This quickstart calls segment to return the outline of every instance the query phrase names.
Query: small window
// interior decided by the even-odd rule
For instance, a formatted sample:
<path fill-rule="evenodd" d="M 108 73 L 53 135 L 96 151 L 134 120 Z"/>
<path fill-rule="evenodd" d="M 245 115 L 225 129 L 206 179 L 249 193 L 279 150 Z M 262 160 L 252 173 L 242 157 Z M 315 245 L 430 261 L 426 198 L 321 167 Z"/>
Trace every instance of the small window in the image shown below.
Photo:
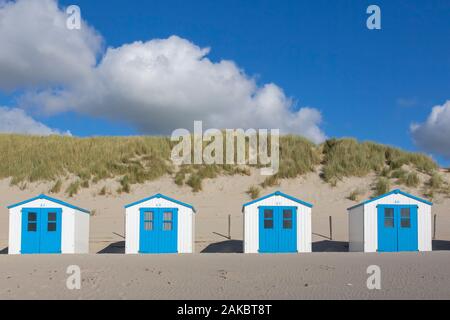
<path fill-rule="evenodd" d="M 401 211 L 401 220 L 400 224 L 402 228 L 411 228 L 411 212 L 410 208 L 402 208 Z"/>
<path fill-rule="evenodd" d="M 411 223 L 410 219 L 401 219 L 401 227 L 404 228 L 409 228 L 411 227 Z"/>
<path fill-rule="evenodd" d="M 264 219 L 273 219 L 273 210 L 267 209 L 265 210 L 264 211 Z"/>
<path fill-rule="evenodd" d="M 172 221 L 172 212 L 168 211 L 169 212 L 164 212 L 164 216 L 163 217 L 164 221 Z"/>
<path fill-rule="evenodd" d="M 56 213 L 54 212 L 49 212 L 48 215 L 48 221 L 56 221 Z"/>
<path fill-rule="evenodd" d="M 150 222 L 144 222 L 144 230 L 147 231 L 152 231 L 153 229 L 153 222 L 149 221 Z"/>
<path fill-rule="evenodd" d="M 29 212 L 28 215 L 28 221 L 31 222 L 36 222 L 37 220 L 37 214 L 34 212 Z"/>
<path fill-rule="evenodd" d="M 407 218 L 405 219 L 410 219 L 410 208 L 402 208 L 401 211 L 401 217 L 402 219 Z"/>
<path fill-rule="evenodd" d="M 36 232 L 37 230 L 37 224 L 35 223 L 28 223 L 27 227 L 27 231 L 30 232 Z"/>
<path fill-rule="evenodd" d="M 384 214 L 384 227 L 387 228 L 394 228 L 394 209 L 392 208 L 386 208 Z"/>
<path fill-rule="evenodd" d="M 48 225 L 48 230 L 49 232 L 53 232 L 56 231 L 56 223 L 54 222 L 49 222 Z"/>
<path fill-rule="evenodd" d="M 283 223 L 283 228 L 286 229 L 292 229 L 292 220 L 284 220 Z"/>
<path fill-rule="evenodd" d="M 152 221 L 153 219 L 153 212 L 151 211 L 147 212 L 145 212 L 144 215 L 144 220 L 148 221 Z"/>
<path fill-rule="evenodd" d="M 290 210 L 283 210 L 283 219 L 292 219 L 292 210 L 288 209 Z"/>
<path fill-rule="evenodd" d="M 264 229 L 273 229 L 273 220 L 264 220 Z"/>
<path fill-rule="evenodd" d="M 163 230 L 166 231 L 172 231 L 172 222 L 164 222 L 163 225 Z"/>

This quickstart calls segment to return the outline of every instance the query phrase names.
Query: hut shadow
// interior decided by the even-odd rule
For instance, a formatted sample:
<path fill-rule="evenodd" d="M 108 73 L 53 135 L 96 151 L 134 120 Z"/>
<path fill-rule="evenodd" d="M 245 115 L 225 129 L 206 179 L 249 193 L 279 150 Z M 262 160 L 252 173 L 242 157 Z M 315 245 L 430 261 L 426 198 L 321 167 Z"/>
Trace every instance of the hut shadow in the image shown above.
<path fill-rule="evenodd" d="M 121 241 L 113 243 L 110 244 L 106 247 L 98 252 L 96 253 L 101 254 L 124 254 L 125 252 L 125 241 Z"/>
<path fill-rule="evenodd" d="M 349 248 L 349 246 L 348 242 L 339 241 L 323 240 L 324 241 L 313 242 L 312 245 L 312 251 L 315 252 L 348 252 Z"/>
<path fill-rule="evenodd" d="M 8 247 L 5 248 L 1 250 L 0 249 L 0 254 L 8 254 Z"/>
<path fill-rule="evenodd" d="M 225 241 L 211 244 L 201 251 L 201 253 L 243 253 L 243 241 L 241 240 L 227 240 L 229 241 Z"/>
<path fill-rule="evenodd" d="M 432 250 L 435 251 L 450 251 L 450 241 L 442 240 L 433 240 L 432 243 Z"/>

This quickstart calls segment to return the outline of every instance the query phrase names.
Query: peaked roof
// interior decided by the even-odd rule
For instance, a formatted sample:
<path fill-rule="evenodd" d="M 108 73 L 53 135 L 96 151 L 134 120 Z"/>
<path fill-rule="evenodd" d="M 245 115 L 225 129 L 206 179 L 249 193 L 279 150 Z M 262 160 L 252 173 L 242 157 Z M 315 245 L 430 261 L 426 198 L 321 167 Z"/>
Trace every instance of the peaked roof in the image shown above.
<path fill-rule="evenodd" d="M 296 198 L 286 194 L 279 191 L 273 193 L 262 197 L 252 201 L 244 204 L 242 209 L 243 211 L 245 207 L 250 205 L 261 201 L 268 198 L 275 196 L 281 196 L 288 199 L 303 205 L 311 208 L 314 206 L 311 204 Z"/>
<path fill-rule="evenodd" d="M 349 208 L 346 210 L 351 210 L 360 206 L 365 205 L 367 204 L 383 198 L 394 194 L 400 194 L 402 195 L 431 206 L 433 205 L 433 203 L 421 198 L 414 196 L 399 189 L 396 189 L 392 191 L 383 195 L 370 199 Z"/>
<path fill-rule="evenodd" d="M 177 200 L 169 197 L 159 193 L 152 196 L 138 201 L 127 205 L 124 207 L 127 208 L 132 207 L 139 204 L 150 200 L 156 198 L 161 198 L 178 204 L 189 208 L 196 212 L 195 208 L 191 205 Z"/>
<path fill-rule="evenodd" d="M 42 199 L 62 205 L 88 214 L 91 212 L 87 210 L 73 205 L 63 201 L 50 197 L 44 194 L 41 194 L 41 195 L 9 206 L 6 208 L 10 209 L 23 205 L 36 200 Z"/>

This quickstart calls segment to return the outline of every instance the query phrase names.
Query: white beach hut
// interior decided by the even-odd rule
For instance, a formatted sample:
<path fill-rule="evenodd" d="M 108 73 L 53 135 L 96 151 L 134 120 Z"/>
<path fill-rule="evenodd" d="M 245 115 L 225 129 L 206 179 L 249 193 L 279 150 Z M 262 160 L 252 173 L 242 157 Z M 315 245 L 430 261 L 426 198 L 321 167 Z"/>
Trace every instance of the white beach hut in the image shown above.
<path fill-rule="evenodd" d="M 9 241 L 8 254 L 54 254 L 61 253 L 66 254 L 85 253 L 89 253 L 89 227 L 90 215 L 89 211 L 77 207 L 65 202 L 44 195 L 40 195 L 34 198 L 9 206 Z"/>
<path fill-rule="evenodd" d="M 352 207 L 348 209 L 349 219 L 349 251 L 374 252 L 420 251 L 432 251 L 432 245 L 431 211 L 432 203 L 397 189 L 386 194 L 364 202 Z"/>
<path fill-rule="evenodd" d="M 311 241 L 312 236 L 311 223 L 311 215 L 312 205 L 306 202 L 280 192 L 276 192 L 250 202 L 243 205 L 244 223 L 244 253 L 278 253 L 301 252 L 312 252 L 312 247 Z"/>
<path fill-rule="evenodd" d="M 190 205 L 161 194 L 157 194 L 153 196 L 125 206 L 126 210 L 126 254 L 165 253 L 192 253 L 194 250 L 194 218 L 195 208 Z"/>

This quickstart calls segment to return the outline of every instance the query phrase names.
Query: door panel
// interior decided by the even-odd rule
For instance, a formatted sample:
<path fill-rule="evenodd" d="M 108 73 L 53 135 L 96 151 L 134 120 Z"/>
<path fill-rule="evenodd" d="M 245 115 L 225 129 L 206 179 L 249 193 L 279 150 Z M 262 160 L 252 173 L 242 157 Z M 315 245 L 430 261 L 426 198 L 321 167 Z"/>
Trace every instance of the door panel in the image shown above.
<path fill-rule="evenodd" d="M 140 208 L 140 253 L 176 253 L 178 248 L 177 244 L 178 216 L 178 209 L 170 208 Z"/>
<path fill-rule="evenodd" d="M 278 252 L 278 245 L 277 218 L 276 220 L 277 212 L 277 207 L 260 207 L 259 210 L 259 251 L 264 253 L 265 252 Z"/>
<path fill-rule="evenodd" d="M 418 239 L 417 216 L 417 207 L 415 206 L 413 207 L 399 207 L 398 210 L 399 227 L 398 228 L 398 251 L 418 251 Z"/>
<path fill-rule="evenodd" d="M 61 253 L 61 247 L 62 211 L 61 209 L 50 209 L 46 208 L 40 210 L 41 221 L 40 244 L 40 253 Z"/>
<path fill-rule="evenodd" d="M 61 253 L 62 209 L 58 208 L 53 209 L 45 208 L 27 208 L 22 210 L 22 226 L 21 249 L 21 253 L 26 254 L 44 254 Z"/>
<path fill-rule="evenodd" d="M 279 252 L 297 252 L 297 227 L 296 210 L 293 208 L 284 208 L 282 207 L 278 209 L 279 211 L 280 226 L 279 231 Z"/>
<path fill-rule="evenodd" d="M 21 254 L 28 254 L 39 253 L 40 249 L 40 231 L 41 227 L 40 220 L 40 209 L 22 209 L 22 224 L 21 247 Z"/>
<path fill-rule="evenodd" d="M 259 252 L 263 253 L 292 252 L 297 252 L 297 215 L 296 208 L 290 207 L 259 207 Z"/>
<path fill-rule="evenodd" d="M 378 251 L 385 252 L 410 251 L 418 251 L 418 238 L 417 215 L 417 206 L 389 205 L 380 205 L 378 208 Z"/>
<path fill-rule="evenodd" d="M 378 206 L 378 251 L 385 252 L 393 252 L 397 251 L 398 244 L 397 243 L 397 227 L 396 210 L 395 206 Z"/>

